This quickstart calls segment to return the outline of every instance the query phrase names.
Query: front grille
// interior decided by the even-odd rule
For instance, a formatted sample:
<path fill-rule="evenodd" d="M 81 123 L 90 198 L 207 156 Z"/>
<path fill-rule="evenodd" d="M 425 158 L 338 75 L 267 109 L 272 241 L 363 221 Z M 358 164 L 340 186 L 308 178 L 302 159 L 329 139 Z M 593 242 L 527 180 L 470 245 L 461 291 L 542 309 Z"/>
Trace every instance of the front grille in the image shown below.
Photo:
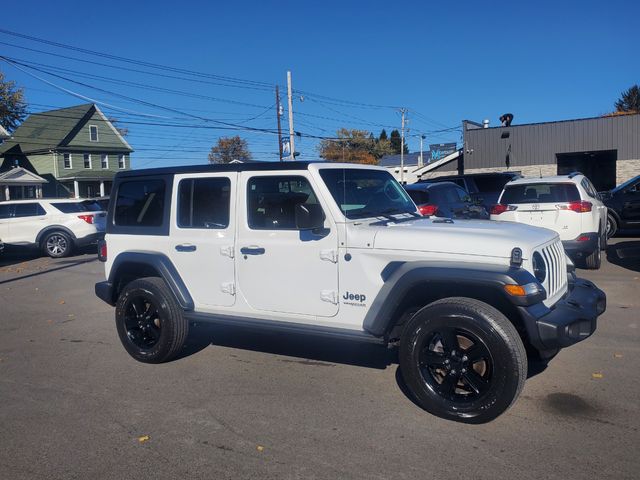
<path fill-rule="evenodd" d="M 547 275 L 543 285 L 547 293 L 547 300 L 553 299 L 557 294 L 562 293 L 566 290 L 567 280 L 567 269 L 564 249 L 561 242 L 560 241 L 542 248 L 542 255 L 546 265 Z"/>

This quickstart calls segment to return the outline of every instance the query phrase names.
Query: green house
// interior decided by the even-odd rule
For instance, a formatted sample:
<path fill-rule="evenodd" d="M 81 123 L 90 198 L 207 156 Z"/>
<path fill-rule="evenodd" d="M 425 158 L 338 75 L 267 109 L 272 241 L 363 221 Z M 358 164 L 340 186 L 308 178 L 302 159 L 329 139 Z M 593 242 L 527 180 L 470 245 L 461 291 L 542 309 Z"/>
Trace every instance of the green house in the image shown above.
<path fill-rule="evenodd" d="M 48 182 L 42 185 L 41 195 L 45 197 L 66 197 L 83 198 L 109 195 L 114 175 L 121 170 L 130 169 L 130 155 L 133 150 L 113 125 L 95 104 L 84 104 L 77 106 L 32 114 L 14 131 L 11 137 L 0 144 L 0 174 L 13 168 L 21 167 L 38 175 Z"/>

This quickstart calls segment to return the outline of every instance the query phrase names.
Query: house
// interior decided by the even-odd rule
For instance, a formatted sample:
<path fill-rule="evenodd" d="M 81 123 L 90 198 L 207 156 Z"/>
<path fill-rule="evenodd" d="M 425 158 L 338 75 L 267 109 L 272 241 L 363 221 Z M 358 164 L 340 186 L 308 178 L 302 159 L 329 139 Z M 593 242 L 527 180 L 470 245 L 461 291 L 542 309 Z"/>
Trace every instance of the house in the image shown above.
<path fill-rule="evenodd" d="M 10 135 L 5 128 L 1 125 L 0 126 L 0 144 L 2 144 L 6 139 L 10 138 Z"/>
<path fill-rule="evenodd" d="M 45 197 L 67 197 L 82 198 L 109 195 L 114 175 L 120 170 L 130 169 L 130 155 L 133 150 L 129 144 L 95 104 L 84 104 L 72 107 L 32 114 L 13 132 L 12 136 L 0 145 L 0 175 L 19 167 L 47 181 L 42 186 L 40 194 Z M 36 196 L 39 189 L 16 190 L 12 192 L 17 195 Z"/>
<path fill-rule="evenodd" d="M 42 185 L 49 182 L 43 178 L 21 167 L 17 167 L 4 171 L 0 171 L 0 201 L 7 200 L 25 199 L 32 198 L 43 198 Z"/>

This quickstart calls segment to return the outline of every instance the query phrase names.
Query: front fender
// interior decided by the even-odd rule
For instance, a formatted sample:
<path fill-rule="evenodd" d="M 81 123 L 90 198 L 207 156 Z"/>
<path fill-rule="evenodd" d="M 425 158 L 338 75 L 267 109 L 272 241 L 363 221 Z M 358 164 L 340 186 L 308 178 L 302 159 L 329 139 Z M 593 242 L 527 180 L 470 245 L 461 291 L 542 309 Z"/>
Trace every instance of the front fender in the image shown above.
<path fill-rule="evenodd" d="M 420 284 L 429 289 L 429 284 L 446 284 L 461 290 L 454 296 L 469 296 L 469 290 L 474 288 L 493 289 L 501 296 L 514 304 L 514 298 L 507 295 L 503 287 L 508 284 L 514 284 L 523 285 L 537 281 L 533 275 L 524 269 L 487 264 L 475 264 L 467 266 L 453 266 L 444 262 L 394 262 L 386 267 L 382 274 L 385 283 L 377 295 L 365 317 L 363 324 L 363 329 L 375 336 L 381 336 L 389 331 L 395 321 L 394 315 L 409 291 Z"/>

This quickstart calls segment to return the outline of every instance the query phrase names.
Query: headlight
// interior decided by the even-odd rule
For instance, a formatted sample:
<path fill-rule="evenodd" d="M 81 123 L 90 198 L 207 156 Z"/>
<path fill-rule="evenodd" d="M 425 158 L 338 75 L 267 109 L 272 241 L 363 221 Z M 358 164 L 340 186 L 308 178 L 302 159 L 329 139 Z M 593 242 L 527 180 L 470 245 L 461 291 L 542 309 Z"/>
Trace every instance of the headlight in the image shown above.
<path fill-rule="evenodd" d="M 533 269 L 535 278 L 542 284 L 546 278 L 546 265 L 542 256 L 539 252 L 534 252 L 532 259 Z"/>

